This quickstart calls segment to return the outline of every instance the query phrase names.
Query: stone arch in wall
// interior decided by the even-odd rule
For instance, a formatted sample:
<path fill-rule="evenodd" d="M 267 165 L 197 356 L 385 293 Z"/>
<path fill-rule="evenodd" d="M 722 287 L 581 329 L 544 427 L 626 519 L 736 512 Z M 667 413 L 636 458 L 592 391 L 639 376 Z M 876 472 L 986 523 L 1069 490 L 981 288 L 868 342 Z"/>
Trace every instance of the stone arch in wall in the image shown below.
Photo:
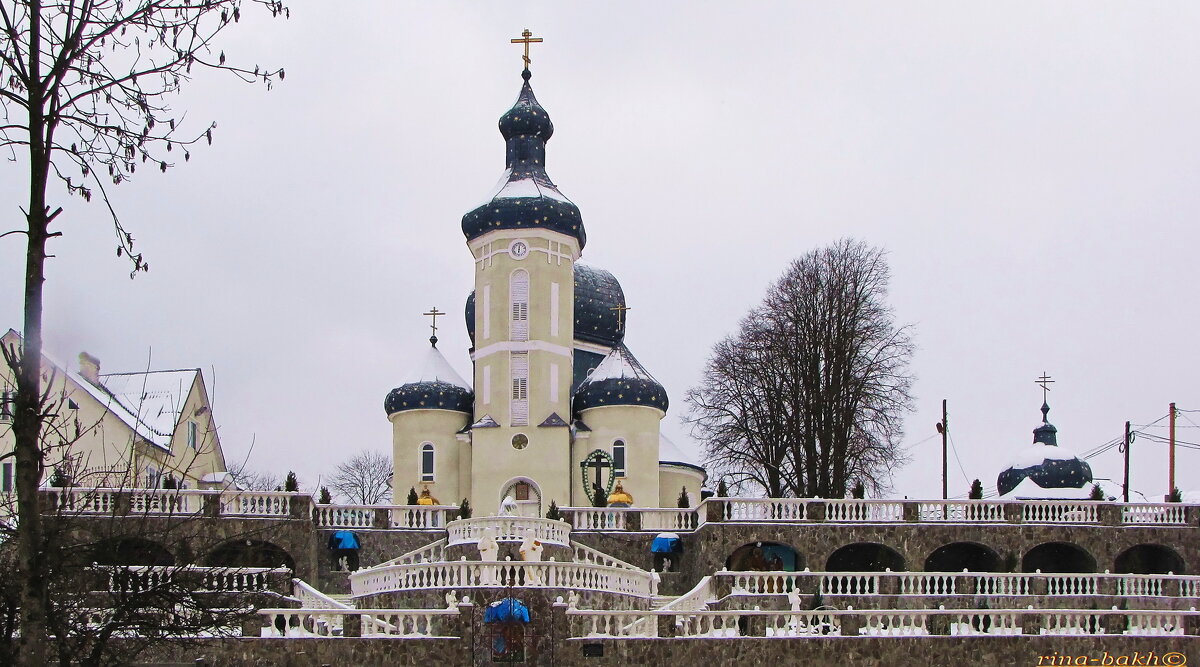
<path fill-rule="evenodd" d="M 804 567 L 803 557 L 793 548 L 782 543 L 766 541 L 758 541 L 741 546 L 734 550 L 725 561 L 725 569 L 732 571 L 798 571 Z"/>
<path fill-rule="evenodd" d="M 860 572 L 877 571 L 881 572 L 886 570 L 897 571 L 903 571 L 907 570 L 904 557 L 894 549 L 886 545 L 879 543 L 860 542 L 842 546 L 831 554 L 826 562 L 826 571 L 835 572 Z"/>
<path fill-rule="evenodd" d="M 1045 573 L 1096 573 L 1096 560 L 1087 550 L 1073 543 L 1061 542 L 1048 542 L 1035 546 L 1027 551 L 1021 561 L 1021 571 L 1028 573 L 1038 571 Z"/>
<path fill-rule="evenodd" d="M 206 565 L 216 567 L 251 567 L 272 568 L 285 567 L 295 571 L 295 560 L 286 550 L 270 542 L 247 539 L 240 539 L 225 542 L 209 553 L 205 561 Z"/>
<path fill-rule="evenodd" d="M 961 572 L 965 570 L 973 572 L 999 572 L 1003 570 L 1001 558 L 996 551 L 985 545 L 973 542 L 955 542 L 938 547 L 925 559 L 924 570 L 928 572 Z"/>
<path fill-rule="evenodd" d="M 163 545 L 152 540 L 138 537 L 120 537 L 106 539 L 96 544 L 92 549 L 92 562 L 102 565 L 168 566 L 175 565 L 175 558 Z"/>
<path fill-rule="evenodd" d="M 1131 574 L 1186 574 L 1184 561 L 1175 550 L 1167 546 L 1155 544 L 1138 544 L 1122 551 L 1115 559 L 1113 569 L 1114 573 Z"/>

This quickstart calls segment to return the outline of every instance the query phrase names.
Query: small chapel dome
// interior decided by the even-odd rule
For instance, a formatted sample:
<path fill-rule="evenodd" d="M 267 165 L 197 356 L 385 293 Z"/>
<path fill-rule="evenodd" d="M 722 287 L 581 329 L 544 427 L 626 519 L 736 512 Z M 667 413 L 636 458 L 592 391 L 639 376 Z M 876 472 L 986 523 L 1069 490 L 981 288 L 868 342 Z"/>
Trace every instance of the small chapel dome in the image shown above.
<path fill-rule="evenodd" d="M 469 414 L 473 412 L 474 394 L 469 385 L 452 368 L 434 344 L 427 351 L 419 367 L 405 382 L 388 393 L 384 402 L 385 411 L 389 416 L 402 411 L 431 409 L 457 411 Z"/>
<path fill-rule="evenodd" d="M 590 408 L 609 406 L 646 406 L 655 408 L 665 413 L 669 404 L 665 389 L 633 356 L 622 342 L 614 347 L 588 378 L 580 384 L 573 397 L 573 409 L 577 414 Z"/>
<path fill-rule="evenodd" d="M 423 488 L 418 498 L 417 503 L 419 505 L 427 506 L 440 505 L 440 501 L 432 496 L 428 488 Z"/>
<path fill-rule="evenodd" d="M 1034 430 L 1034 441 L 1032 445 L 1019 451 L 1010 466 L 998 475 L 997 487 L 1000 497 L 1059 498 L 1083 498 L 1093 480 L 1090 465 L 1070 451 L 1057 445 L 1057 429 L 1048 422 L 1049 405 L 1044 403 L 1042 407 L 1043 424 Z"/>
<path fill-rule="evenodd" d="M 573 267 L 574 275 L 574 333 L 576 339 L 612 348 L 623 340 L 626 328 L 625 318 L 619 316 L 617 309 L 626 305 L 622 286 L 612 273 L 604 269 L 576 262 Z M 475 324 L 476 296 L 472 291 L 467 298 L 464 309 L 466 328 L 473 344 L 475 341 Z"/>
<path fill-rule="evenodd" d="M 608 506 L 613 507 L 631 507 L 633 504 L 633 497 L 625 491 L 621 482 L 617 482 L 615 489 L 607 498 Z"/>
<path fill-rule="evenodd" d="M 469 241 L 491 231 L 534 228 L 551 230 L 575 237 L 582 249 L 587 240 L 579 208 L 560 192 L 545 171 L 545 145 L 553 133 L 553 125 L 546 112 L 537 101 L 529 83 L 529 74 L 527 69 L 522 75 L 525 80 L 515 105 L 500 118 L 499 126 L 506 143 L 506 169 L 495 189 L 484 203 L 462 217 L 462 231 Z"/>

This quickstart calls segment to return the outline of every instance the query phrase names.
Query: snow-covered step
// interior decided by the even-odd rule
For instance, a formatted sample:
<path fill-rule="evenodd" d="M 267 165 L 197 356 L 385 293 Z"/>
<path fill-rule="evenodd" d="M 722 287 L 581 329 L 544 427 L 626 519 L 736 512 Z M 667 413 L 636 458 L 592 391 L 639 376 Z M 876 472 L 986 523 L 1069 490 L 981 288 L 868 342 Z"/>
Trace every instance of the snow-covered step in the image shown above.
<path fill-rule="evenodd" d="M 350 594 L 327 594 L 328 597 L 333 600 L 349 607 L 355 607 L 356 605 L 355 601 Z"/>
<path fill-rule="evenodd" d="M 659 609 L 668 604 L 677 600 L 679 596 L 670 596 L 656 595 L 651 600 L 651 609 L 655 610 Z"/>

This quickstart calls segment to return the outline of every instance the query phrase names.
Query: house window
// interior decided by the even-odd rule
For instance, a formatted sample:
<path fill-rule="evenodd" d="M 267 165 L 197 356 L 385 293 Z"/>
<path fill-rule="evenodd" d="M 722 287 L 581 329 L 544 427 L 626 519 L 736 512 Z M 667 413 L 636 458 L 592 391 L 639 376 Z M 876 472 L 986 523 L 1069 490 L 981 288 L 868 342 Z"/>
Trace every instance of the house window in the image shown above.
<path fill-rule="evenodd" d="M 2 466 L 2 471 L 0 471 L 0 492 L 7 493 L 11 493 L 13 489 L 13 462 L 5 462 Z"/>
<path fill-rule="evenodd" d="M 158 488 L 160 484 L 162 474 L 160 470 L 153 466 L 148 466 L 146 472 L 146 488 Z"/>
<path fill-rule="evenodd" d="M 434 444 L 426 442 L 421 445 L 421 482 L 434 482 Z"/>
<path fill-rule="evenodd" d="M 513 352 L 510 357 L 511 379 L 511 426 L 522 426 L 528 424 L 528 354 L 523 352 L 519 353 Z"/>
<path fill-rule="evenodd" d="M 614 477 L 626 477 L 625 452 L 626 447 L 623 440 L 616 440 L 613 445 L 613 473 Z"/>
<path fill-rule="evenodd" d="M 518 270 L 513 272 L 510 279 L 510 301 L 511 305 L 510 312 L 511 319 L 510 326 L 510 339 L 514 341 L 527 341 L 529 337 L 529 279 L 528 272 L 524 270 Z"/>
<path fill-rule="evenodd" d="M 197 423 L 193 421 L 188 421 L 187 438 L 187 445 L 194 451 L 196 451 L 198 447 L 198 427 Z"/>
<path fill-rule="evenodd" d="M 14 408 L 16 396 L 15 392 L 5 391 L 0 394 L 0 420 L 7 421 L 13 419 Z"/>

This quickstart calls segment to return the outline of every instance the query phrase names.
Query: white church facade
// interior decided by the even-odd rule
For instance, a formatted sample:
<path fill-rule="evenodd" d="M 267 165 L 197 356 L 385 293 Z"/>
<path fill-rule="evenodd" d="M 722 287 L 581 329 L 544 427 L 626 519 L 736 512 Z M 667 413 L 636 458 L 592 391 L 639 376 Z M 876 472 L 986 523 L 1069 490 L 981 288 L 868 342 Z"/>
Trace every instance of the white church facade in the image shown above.
<path fill-rule="evenodd" d="M 498 121 L 506 146 L 506 169 L 489 201 L 464 215 L 461 225 L 474 261 L 475 287 L 466 304 L 465 319 L 472 342 L 473 379 L 470 384 L 457 374 L 436 347 L 436 334 L 417 371 L 387 395 L 384 408 L 393 427 L 394 497 L 402 500 L 412 487 L 450 504 L 466 498 L 479 513 L 494 513 L 504 497 L 512 496 L 525 515 L 544 515 L 553 500 L 559 507 L 622 504 L 675 507 L 685 487 L 692 505 L 698 503 L 706 472 L 660 434 L 660 423 L 668 408 L 667 392 L 624 346 L 626 301 L 620 285 L 609 271 L 579 263 L 587 239 L 579 208 L 560 192 L 545 171 L 546 146 L 554 127 L 532 92 L 527 69 L 518 100 Z"/>

